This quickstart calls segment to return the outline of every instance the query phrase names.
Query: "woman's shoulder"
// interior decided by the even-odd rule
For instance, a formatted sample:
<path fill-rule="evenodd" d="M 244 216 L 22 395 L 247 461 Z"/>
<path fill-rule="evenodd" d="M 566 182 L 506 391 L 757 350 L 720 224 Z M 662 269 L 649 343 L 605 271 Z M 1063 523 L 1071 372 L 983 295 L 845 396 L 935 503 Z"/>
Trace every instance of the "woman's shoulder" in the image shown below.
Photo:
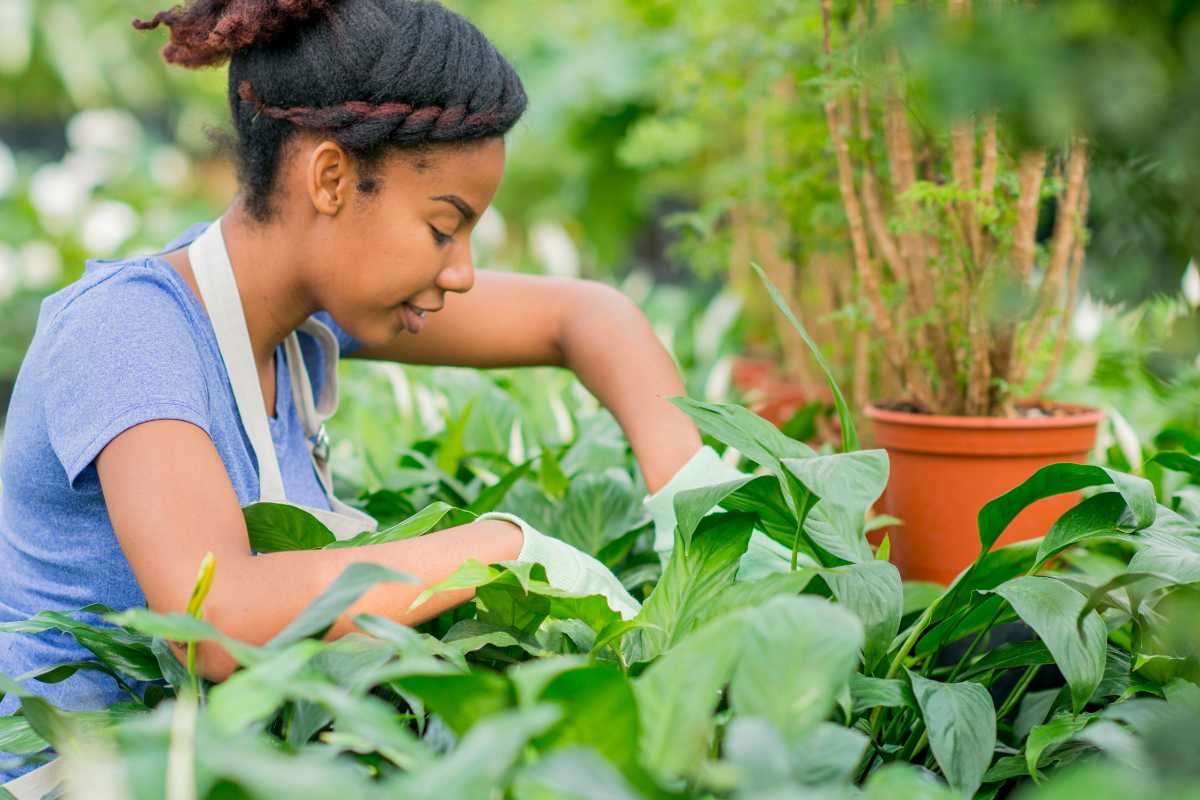
<path fill-rule="evenodd" d="M 93 318 L 111 325 L 127 324 L 141 327 L 167 318 L 194 324 L 196 313 L 200 310 L 191 291 L 178 273 L 158 256 L 189 243 L 210 223 L 202 222 L 191 226 L 165 246 L 159 253 L 114 259 L 88 259 L 79 278 L 43 299 L 37 326 L 39 332 L 63 325 L 65 319 L 87 323 Z"/>

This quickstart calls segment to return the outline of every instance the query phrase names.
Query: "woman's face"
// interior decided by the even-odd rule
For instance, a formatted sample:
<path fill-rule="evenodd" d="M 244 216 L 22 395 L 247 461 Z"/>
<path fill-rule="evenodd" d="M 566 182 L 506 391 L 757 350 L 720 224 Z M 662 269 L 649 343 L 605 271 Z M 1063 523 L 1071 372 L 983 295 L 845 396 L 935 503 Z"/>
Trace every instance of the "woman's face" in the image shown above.
<path fill-rule="evenodd" d="M 505 143 L 500 137 L 441 147 L 422 155 L 404 154 L 381 163 L 377 173 L 378 187 L 372 195 L 357 189 L 358 171 L 350 163 L 351 177 L 331 178 L 347 167 L 330 168 L 325 157 L 310 158 L 310 198 L 318 209 L 325 198 L 332 197 L 335 185 L 341 193 L 336 214 L 321 213 L 320 237 L 312 246 L 319 255 L 310 281 L 315 298 L 351 336 L 369 345 L 381 345 L 413 332 L 423 321 L 412 312 L 413 307 L 433 313 L 447 301 L 447 293 L 468 291 L 474 282 L 470 237 L 474 226 L 495 195 L 504 173 Z"/>

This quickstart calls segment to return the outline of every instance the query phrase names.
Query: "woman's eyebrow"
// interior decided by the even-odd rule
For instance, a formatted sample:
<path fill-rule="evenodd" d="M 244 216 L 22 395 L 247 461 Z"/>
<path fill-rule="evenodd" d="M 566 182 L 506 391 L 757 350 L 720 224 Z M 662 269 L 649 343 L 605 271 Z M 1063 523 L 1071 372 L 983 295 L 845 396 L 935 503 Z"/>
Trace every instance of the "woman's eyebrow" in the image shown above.
<path fill-rule="evenodd" d="M 462 216 L 465 222 L 470 223 L 474 221 L 478 215 L 472 207 L 457 195 L 453 194 L 441 195 L 431 197 L 430 199 L 448 202 L 455 206 Z"/>

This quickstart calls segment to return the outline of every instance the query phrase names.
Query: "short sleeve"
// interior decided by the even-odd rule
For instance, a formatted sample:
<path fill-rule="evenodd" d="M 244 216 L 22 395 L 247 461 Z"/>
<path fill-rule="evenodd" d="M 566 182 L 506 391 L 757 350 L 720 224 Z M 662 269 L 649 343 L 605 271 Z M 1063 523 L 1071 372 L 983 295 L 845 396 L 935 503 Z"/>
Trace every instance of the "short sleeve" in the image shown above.
<path fill-rule="evenodd" d="M 79 294 L 59 310 L 46 329 L 45 359 L 40 375 L 47 433 L 52 448 L 63 467 L 73 490 L 81 490 L 76 480 L 113 438 L 130 427 L 154 419 L 177 419 L 191 422 L 211 434 L 207 385 L 200 352 L 187 314 L 170 284 L 152 270 L 127 265 Z"/>
<path fill-rule="evenodd" d="M 363 346 L 362 342 L 351 337 L 341 326 L 336 323 L 329 312 L 323 310 L 315 313 L 312 316 L 327 326 L 334 334 L 338 342 L 340 356 L 346 356 Z"/>

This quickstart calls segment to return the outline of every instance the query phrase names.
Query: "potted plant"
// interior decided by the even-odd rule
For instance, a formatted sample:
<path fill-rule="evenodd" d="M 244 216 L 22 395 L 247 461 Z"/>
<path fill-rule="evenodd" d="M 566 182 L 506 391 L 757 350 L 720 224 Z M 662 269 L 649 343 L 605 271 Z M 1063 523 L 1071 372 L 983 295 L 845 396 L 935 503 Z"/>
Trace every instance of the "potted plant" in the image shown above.
<path fill-rule="evenodd" d="M 976 516 L 986 501 L 1021 483 L 1042 466 L 1061 461 L 1083 462 L 1094 445 L 1100 411 L 1041 399 L 1063 357 L 1084 259 L 1087 203 L 1087 143 L 1078 137 L 1058 151 L 1010 152 L 995 114 L 957 120 L 944 133 L 915 121 L 894 44 L 881 50 L 881 79 L 863 79 L 857 60 L 870 23 L 862 4 L 853 4 L 835 19 L 832 0 L 821 0 L 825 82 L 824 112 L 834 153 L 859 293 L 876 351 L 877 384 L 898 388 L 865 408 L 877 444 L 890 452 L 891 478 L 880 510 L 904 521 L 890 533 L 893 558 L 907 578 L 948 582 L 977 555 Z M 1077 498 L 1064 495 L 1032 505 L 1010 526 L 1000 544 L 1041 535 Z M 1039 214 L 1053 203 L 1049 239 L 1038 242 Z M 893 2 L 877 1 L 874 23 L 890 22 Z M 949 14 L 970 14 L 970 0 L 949 0 Z"/>

